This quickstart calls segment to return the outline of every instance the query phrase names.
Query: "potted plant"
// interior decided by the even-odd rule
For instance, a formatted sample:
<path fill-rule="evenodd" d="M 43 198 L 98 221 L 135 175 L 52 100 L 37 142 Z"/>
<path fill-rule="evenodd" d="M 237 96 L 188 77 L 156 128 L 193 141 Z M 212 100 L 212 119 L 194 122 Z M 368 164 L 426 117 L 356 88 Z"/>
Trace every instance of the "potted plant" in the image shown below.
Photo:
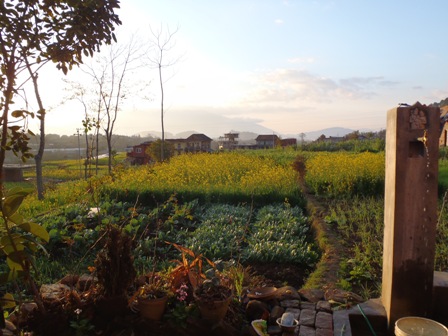
<path fill-rule="evenodd" d="M 171 288 L 172 284 L 169 274 L 161 272 L 153 272 L 148 275 L 144 276 L 145 280 L 143 284 L 139 286 L 139 287 L 133 296 L 130 300 L 130 305 L 136 307 L 142 317 L 147 319 L 156 321 L 161 319 L 165 311 L 168 300 L 172 293 Z"/>
<path fill-rule="evenodd" d="M 233 292 L 230 285 L 230 280 L 223 276 L 217 269 L 216 266 L 205 272 L 207 279 L 205 280 L 194 290 L 193 295 L 196 303 L 201 313 L 202 318 L 213 324 L 220 322 L 225 316 L 233 296 Z"/>
<path fill-rule="evenodd" d="M 188 248 L 171 242 L 165 242 L 170 245 L 171 245 L 181 252 L 181 260 L 172 260 L 177 266 L 171 271 L 173 282 L 173 288 L 179 288 L 183 282 L 184 283 L 188 284 L 193 290 L 197 288 L 198 284 L 206 278 L 205 274 L 203 272 L 203 265 L 205 260 L 209 265 L 214 266 L 213 262 L 206 258 L 201 254 L 196 254 Z"/>

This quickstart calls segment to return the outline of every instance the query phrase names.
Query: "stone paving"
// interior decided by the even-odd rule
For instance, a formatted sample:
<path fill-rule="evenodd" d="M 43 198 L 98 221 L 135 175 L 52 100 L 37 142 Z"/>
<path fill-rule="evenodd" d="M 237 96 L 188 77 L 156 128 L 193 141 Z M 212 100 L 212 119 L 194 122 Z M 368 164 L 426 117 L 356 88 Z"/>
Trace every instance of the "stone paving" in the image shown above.
<path fill-rule="evenodd" d="M 276 335 L 317 336 L 334 336 L 333 311 L 329 302 L 323 298 L 323 294 L 318 296 L 312 295 L 308 295 L 309 292 L 290 290 L 290 287 L 280 288 L 276 297 L 252 301 L 258 301 L 265 305 L 269 311 L 268 328 L 269 335 Z M 277 319 L 282 317 L 283 313 L 292 313 L 294 317 L 299 323 L 293 332 L 288 333 L 281 330 L 280 326 L 277 325 Z"/>
<path fill-rule="evenodd" d="M 294 333 L 286 333 L 281 331 L 280 327 L 272 324 L 268 329 L 268 333 L 272 335 L 277 335 L 281 334 L 286 335 L 313 336 L 333 336 L 333 316 L 331 307 L 328 301 L 318 301 L 317 303 L 307 302 L 299 300 L 285 300 L 280 302 L 280 306 L 283 308 L 285 313 L 292 313 L 295 319 L 299 321 L 299 324 Z M 274 322 L 278 317 L 274 313 L 270 318 L 270 322 Z"/>

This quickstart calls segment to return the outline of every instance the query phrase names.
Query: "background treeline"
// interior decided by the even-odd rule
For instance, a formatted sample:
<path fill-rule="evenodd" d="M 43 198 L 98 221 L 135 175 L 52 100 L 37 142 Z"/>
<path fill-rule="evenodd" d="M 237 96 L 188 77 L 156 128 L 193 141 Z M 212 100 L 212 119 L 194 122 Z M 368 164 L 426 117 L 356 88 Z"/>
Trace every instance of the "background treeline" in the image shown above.
<path fill-rule="evenodd" d="M 385 150 L 385 129 L 377 132 L 365 132 L 355 131 L 348 134 L 343 137 L 338 138 L 332 137 L 328 138 L 322 135 L 315 141 L 302 143 L 300 147 L 304 151 L 316 151 L 320 152 L 323 151 L 327 152 L 346 151 L 354 152 L 358 153 L 363 152 L 372 152 L 377 153 Z"/>
<path fill-rule="evenodd" d="M 84 158 L 86 157 L 86 135 L 81 132 L 78 139 L 78 134 L 69 135 L 47 134 L 45 137 L 45 150 L 43 158 L 44 161 L 53 160 L 57 160 L 78 159 L 79 157 Z M 117 152 L 124 152 L 128 146 L 133 146 L 149 140 L 154 140 L 154 138 L 150 136 L 143 137 L 139 136 L 114 135 L 112 139 L 112 147 Z M 105 136 L 100 135 L 98 143 L 98 155 L 107 154 L 107 144 Z M 39 136 L 31 137 L 30 143 L 31 153 L 36 154 L 39 144 Z M 6 163 L 20 163 L 20 160 L 11 153 L 7 153 Z M 95 145 L 91 135 L 87 135 L 89 146 Z M 96 153 L 96 148 L 94 148 L 93 153 Z"/>
<path fill-rule="evenodd" d="M 323 135 L 314 141 L 304 141 L 298 144 L 295 149 L 306 151 L 319 151 L 334 152 L 338 151 L 363 152 L 379 152 L 384 151 L 385 143 L 385 130 L 377 132 L 363 132 L 355 131 L 344 136 L 338 141 L 333 141 Z M 89 146 L 95 146 L 95 142 L 91 135 L 87 135 L 87 139 L 85 133 L 81 132 L 70 135 L 46 134 L 45 138 L 45 151 L 43 159 L 45 161 L 79 159 L 84 159 L 86 156 L 86 144 L 88 140 Z M 115 152 L 125 152 L 127 147 L 134 146 L 146 141 L 154 141 L 156 138 L 150 135 L 146 136 L 132 135 L 134 136 L 118 135 L 113 135 L 112 140 L 112 147 Z M 102 155 L 107 153 L 107 145 L 106 138 L 100 134 L 98 144 L 98 154 Z M 31 137 L 30 145 L 31 151 L 35 155 L 39 145 L 39 136 Z M 20 160 L 11 153 L 7 153 L 6 163 L 20 163 Z M 218 147 L 216 141 L 212 141 L 212 148 Z M 96 153 L 96 148 L 93 148 L 93 153 Z M 34 163 L 32 160 L 28 163 Z"/>
<path fill-rule="evenodd" d="M 78 148 L 78 134 L 69 135 L 47 134 L 45 137 L 45 149 L 55 149 Z M 142 137 L 137 135 L 131 136 L 121 135 L 117 135 L 113 134 L 113 144 L 117 151 L 124 151 L 127 146 L 131 146 L 139 144 L 145 141 L 154 140 L 152 136 Z M 107 146 L 105 136 L 100 135 L 99 140 L 99 149 L 105 151 Z M 79 139 L 81 148 L 85 148 L 86 144 L 86 137 L 84 133 L 80 133 Z M 31 140 L 31 147 L 37 147 L 39 143 L 39 139 L 40 138 L 36 137 Z M 89 143 L 91 140 L 92 136 L 88 135 Z"/>

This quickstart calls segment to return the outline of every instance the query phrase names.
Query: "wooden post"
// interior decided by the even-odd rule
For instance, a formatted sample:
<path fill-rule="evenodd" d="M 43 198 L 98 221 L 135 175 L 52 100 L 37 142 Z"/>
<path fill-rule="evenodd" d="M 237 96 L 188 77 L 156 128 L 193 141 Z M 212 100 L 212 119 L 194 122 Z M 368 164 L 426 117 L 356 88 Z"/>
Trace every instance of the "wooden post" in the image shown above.
<path fill-rule="evenodd" d="M 388 111 L 387 118 L 386 143 L 385 217 L 382 288 L 382 301 L 387 313 L 389 332 L 393 332 L 396 320 L 402 317 L 411 316 L 429 317 L 431 312 L 435 248 L 435 235 L 437 220 L 438 182 L 438 147 L 440 132 L 440 111 L 438 107 L 428 107 L 417 102 L 414 106 L 401 106 Z"/>

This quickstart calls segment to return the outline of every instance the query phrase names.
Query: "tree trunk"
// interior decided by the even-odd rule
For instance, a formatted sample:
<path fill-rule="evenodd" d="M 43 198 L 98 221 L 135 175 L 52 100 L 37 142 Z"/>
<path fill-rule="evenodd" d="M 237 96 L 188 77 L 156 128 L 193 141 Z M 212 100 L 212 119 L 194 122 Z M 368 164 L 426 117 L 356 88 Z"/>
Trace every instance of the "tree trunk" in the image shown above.
<path fill-rule="evenodd" d="M 43 179 L 42 162 L 45 145 L 45 111 L 43 108 L 42 103 L 38 97 L 40 112 L 39 110 L 40 118 L 40 139 L 39 148 L 37 153 L 34 158 L 36 165 L 36 174 L 37 192 L 39 201 L 44 199 L 44 188 Z"/>
<path fill-rule="evenodd" d="M 162 76 L 162 67 L 160 63 L 159 65 L 159 76 L 161 92 L 161 127 L 162 131 L 161 148 L 161 162 L 163 162 L 165 157 L 164 152 L 165 137 L 164 126 L 164 94 Z"/>
<path fill-rule="evenodd" d="M 110 175 L 112 171 L 112 138 L 112 134 L 108 132 L 107 131 L 106 135 L 108 151 L 108 171 Z"/>
<path fill-rule="evenodd" d="M 43 180 L 42 161 L 44 152 L 45 144 L 45 118 L 46 112 L 43 106 L 38 87 L 37 79 L 37 75 L 33 73 L 27 61 L 27 67 L 31 77 L 33 83 L 35 94 L 36 99 L 39 107 L 39 110 L 37 114 L 40 121 L 40 139 L 38 151 L 34 158 L 36 165 L 36 178 L 38 199 L 43 201 L 44 197 L 44 187 Z"/>
<path fill-rule="evenodd" d="M 96 133 L 95 137 L 96 145 L 96 157 L 95 166 L 96 170 L 95 175 L 98 175 L 99 157 L 99 129 L 100 128 L 96 127 Z"/>
<path fill-rule="evenodd" d="M 8 123 L 9 107 L 13 94 L 14 76 L 10 75 L 14 73 L 14 64 L 8 63 L 6 68 L 7 80 L 7 85 L 4 91 L 4 98 L 3 113 L 0 120 L 1 126 L 0 156 L 0 194 L 3 195 L 3 184 L 4 174 L 3 169 L 6 153 L 6 147 L 8 136 Z"/>
<path fill-rule="evenodd" d="M 88 167 L 90 160 L 89 145 L 88 134 L 89 133 L 85 132 L 86 150 L 86 156 L 84 164 L 85 166 L 85 179 L 89 178 L 88 177 Z"/>

